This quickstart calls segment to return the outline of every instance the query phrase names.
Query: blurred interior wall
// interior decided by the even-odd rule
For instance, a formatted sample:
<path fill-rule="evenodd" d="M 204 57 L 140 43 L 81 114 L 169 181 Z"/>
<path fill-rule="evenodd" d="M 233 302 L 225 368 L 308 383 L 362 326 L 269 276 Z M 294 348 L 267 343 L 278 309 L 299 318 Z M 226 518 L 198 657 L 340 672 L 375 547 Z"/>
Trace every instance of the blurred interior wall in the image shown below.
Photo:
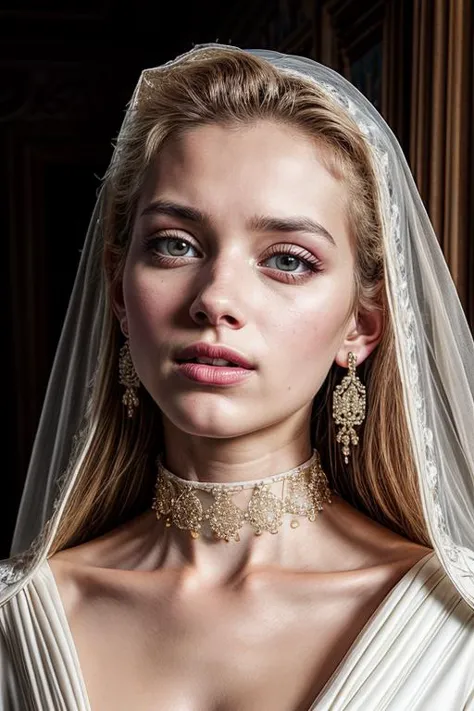
<path fill-rule="evenodd" d="M 474 320 L 474 220 L 474 169 L 473 150 L 474 126 L 473 103 L 474 85 L 473 62 L 473 0 L 414 0 L 413 27 L 413 51 L 410 120 L 411 129 L 409 154 L 411 167 L 445 255 L 464 307 L 472 325 Z"/>

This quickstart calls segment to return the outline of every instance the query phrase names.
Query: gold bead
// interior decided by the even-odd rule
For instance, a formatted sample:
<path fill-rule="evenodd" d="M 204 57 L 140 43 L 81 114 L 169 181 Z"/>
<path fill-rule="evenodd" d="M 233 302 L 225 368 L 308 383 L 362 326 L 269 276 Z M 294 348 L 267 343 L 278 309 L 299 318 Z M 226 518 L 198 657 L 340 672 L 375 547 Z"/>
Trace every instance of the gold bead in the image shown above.
<path fill-rule="evenodd" d="M 270 484 L 252 484 L 253 492 L 245 510 L 241 508 L 232 500 L 238 488 L 213 485 L 212 489 L 202 489 L 212 494 L 213 502 L 209 507 L 204 507 L 203 503 L 197 495 L 198 486 L 180 480 L 165 469 L 159 460 L 159 472 L 152 505 L 158 518 L 163 517 L 167 528 L 174 526 L 180 529 L 189 531 L 191 538 L 196 539 L 200 537 L 201 523 L 205 521 L 216 539 L 223 540 L 227 543 L 240 540 L 239 531 L 244 522 L 250 524 L 256 536 L 261 536 L 265 530 L 275 535 L 281 527 L 284 514 L 290 514 L 290 525 L 293 530 L 302 524 L 296 517 L 304 517 L 313 522 L 325 502 L 330 501 L 328 481 L 321 467 L 319 455 L 314 451 L 310 466 L 303 468 L 299 467 L 287 477 L 281 476 L 284 486 L 279 498 L 270 491 Z"/>

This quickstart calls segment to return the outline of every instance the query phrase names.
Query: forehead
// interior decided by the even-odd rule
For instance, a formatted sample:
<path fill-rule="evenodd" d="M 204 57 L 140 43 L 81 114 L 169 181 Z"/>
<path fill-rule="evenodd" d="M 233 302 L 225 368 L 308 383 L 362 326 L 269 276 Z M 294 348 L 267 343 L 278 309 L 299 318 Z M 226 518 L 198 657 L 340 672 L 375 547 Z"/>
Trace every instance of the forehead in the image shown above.
<path fill-rule="evenodd" d="M 304 214 L 321 219 L 325 216 L 333 220 L 338 216 L 340 222 L 345 219 L 346 188 L 343 182 L 332 175 L 328 166 L 328 148 L 309 138 L 303 132 L 289 126 L 268 121 L 260 121 L 250 125 L 232 126 L 213 124 L 190 129 L 168 140 L 151 163 L 143 188 L 140 201 L 141 205 L 159 197 L 178 199 L 212 214 L 230 216 L 242 213 L 283 215 L 283 213 Z"/>

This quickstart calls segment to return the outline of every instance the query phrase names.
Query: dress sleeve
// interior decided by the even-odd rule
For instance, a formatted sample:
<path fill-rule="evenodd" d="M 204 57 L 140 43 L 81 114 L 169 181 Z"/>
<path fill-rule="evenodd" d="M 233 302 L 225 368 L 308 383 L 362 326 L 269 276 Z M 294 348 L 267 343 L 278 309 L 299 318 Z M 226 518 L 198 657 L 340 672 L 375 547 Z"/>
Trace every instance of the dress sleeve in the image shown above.
<path fill-rule="evenodd" d="M 23 696 L 23 692 L 18 683 L 12 658 L 7 642 L 2 624 L 0 624 L 0 711 L 21 711 L 26 708 Z M 1 621 L 1 608 L 0 610 L 0 623 Z"/>
<path fill-rule="evenodd" d="M 21 572 L 20 565 L 16 566 L 14 559 L 0 561 L 0 711 L 24 711 L 29 707 L 28 702 L 25 698 L 25 691 L 21 684 L 18 672 L 20 661 L 16 658 L 7 621 L 9 605 L 8 599 L 11 586 L 15 584 Z M 20 564 L 22 558 L 18 557 Z"/>

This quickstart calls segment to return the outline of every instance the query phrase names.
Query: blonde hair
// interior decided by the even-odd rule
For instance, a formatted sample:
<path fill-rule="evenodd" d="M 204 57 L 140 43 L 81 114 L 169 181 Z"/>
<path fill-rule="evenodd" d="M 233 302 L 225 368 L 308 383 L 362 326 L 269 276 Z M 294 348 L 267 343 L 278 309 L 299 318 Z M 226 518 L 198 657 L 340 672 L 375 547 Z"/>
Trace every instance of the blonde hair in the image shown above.
<path fill-rule="evenodd" d="M 377 521 L 413 541 L 429 543 L 403 404 L 402 386 L 395 356 L 395 346 L 385 288 L 381 222 L 378 212 L 377 188 L 367 144 L 355 123 L 320 87 L 306 78 L 284 73 L 260 58 L 232 48 L 209 48 L 155 72 L 147 72 L 117 151 L 104 181 L 103 242 L 104 276 L 111 290 L 120 281 L 125 262 L 133 219 L 147 169 L 165 141 L 189 129 L 207 124 L 242 125 L 259 120 L 272 120 L 300 130 L 325 149 L 323 155 L 332 174 L 344 181 L 348 191 L 347 212 L 355 253 L 354 308 L 382 309 L 385 315 L 383 336 L 379 345 L 358 371 L 367 388 L 367 418 L 349 466 L 344 465 L 337 445 L 332 414 L 332 390 L 345 371 L 334 364 L 314 401 L 311 434 L 313 443 L 319 450 L 331 484 L 347 501 Z M 50 550 L 50 554 L 102 534 L 150 506 L 155 475 L 154 460 L 163 447 L 160 410 L 145 389 L 140 387 L 140 405 L 133 420 L 128 419 L 121 401 L 122 390 L 118 382 L 118 354 L 122 339 L 119 325 L 108 302 L 104 332 L 86 425 L 94 421 L 95 427 Z"/>

